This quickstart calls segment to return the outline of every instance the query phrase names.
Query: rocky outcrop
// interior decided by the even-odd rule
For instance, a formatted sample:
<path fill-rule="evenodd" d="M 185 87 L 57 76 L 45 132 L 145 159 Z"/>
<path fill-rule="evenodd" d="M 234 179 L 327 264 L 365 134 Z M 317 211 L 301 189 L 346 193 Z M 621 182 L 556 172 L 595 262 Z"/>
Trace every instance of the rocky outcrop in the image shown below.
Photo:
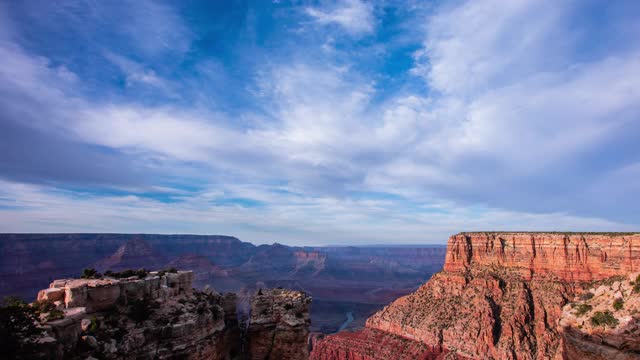
<path fill-rule="evenodd" d="M 556 325 L 565 303 L 591 285 L 587 281 L 596 281 L 627 274 L 640 268 L 640 234 L 566 234 L 544 233 L 464 233 L 452 236 L 449 240 L 444 270 L 434 276 L 414 293 L 398 299 L 367 320 L 366 327 L 394 335 L 428 346 L 432 353 L 446 353 L 450 356 L 478 359 L 562 359 L 565 355 L 563 351 L 562 336 Z M 337 334 L 320 341 L 312 352 L 311 359 L 340 359 L 325 354 L 348 352 L 340 340 L 344 337 Z M 390 351 L 384 341 L 372 346 L 381 352 Z"/>
<path fill-rule="evenodd" d="M 32 306 L 37 309 L 43 333 L 39 341 L 41 359 L 84 359 L 90 357 L 105 359 L 206 359 L 221 360 L 260 359 L 299 360 L 308 359 L 309 313 L 311 298 L 304 293 L 281 289 L 263 289 L 251 299 L 251 315 L 244 329 L 239 326 L 238 299 L 234 293 L 219 294 L 213 290 L 197 291 L 192 289 L 193 271 L 168 272 L 164 271 L 147 273 L 136 271 L 138 275 L 127 278 L 69 279 L 55 280 L 50 287 L 39 292 L 38 299 Z"/>
<path fill-rule="evenodd" d="M 633 273 L 626 279 L 620 279 L 595 287 L 576 297 L 568 304 L 564 308 L 558 323 L 559 330 L 562 334 L 564 352 L 569 359 L 602 360 L 616 359 L 623 360 L 640 359 L 640 273 Z"/>
<path fill-rule="evenodd" d="M 192 287 L 193 273 L 188 271 L 173 273 L 150 273 L 144 278 L 135 277 L 124 279 L 105 278 L 99 279 L 73 279 L 57 280 L 38 294 L 38 303 L 53 302 L 64 314 L 62 318 L 47 321 L 48 314 L 41 315 L 44 321 L 42 327 L 46 331 L 42 341 L 55 350 L 48 353 L 44 358 L 84 358 L 91 356 L 108 359 L 134 359 L 138 358 L 173 359 L 181 358 L 194 359 L 231 359 L 241 356 L 240 330 L 235 311 L 235 296 L 231 294 L 223 295 L 193 291 Z"/>
<path fill-rule="evenodd" d="M 247 331 L 248 343 L 248 360 L 274 360 L 285 359 L 296 360 L 308 359 L 309 355 L 307 345 L 310 325 L 309 310 L 311 298 L 302 292 L 280 289 L 262 289 L 254 297 L 251 304 L 251 315 Z"/>

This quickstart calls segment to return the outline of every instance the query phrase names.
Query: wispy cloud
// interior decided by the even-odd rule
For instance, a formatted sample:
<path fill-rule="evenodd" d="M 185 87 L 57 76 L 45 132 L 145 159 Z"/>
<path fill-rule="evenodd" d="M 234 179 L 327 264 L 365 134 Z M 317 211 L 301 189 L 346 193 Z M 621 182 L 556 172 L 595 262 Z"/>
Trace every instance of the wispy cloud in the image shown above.
<path fill-rule="evenodd" d="M 334 6 L 326 8 L 307 7 L 306 13 L 314 19 L 314 21 L 321 25 L 336 25 L 341 27 L 351 35 L 364 35 L 373 32 L 375 26 L 374 9 L 372 4 L 359 0 L 344 0 Z"/>
<path fill-rule="evenodd" d="M 633 75 L 640 74 L 640 47 L 621 37 L 607 50 L 584 50 L 591 32 L 608 31 L 578 18 L 581 10 L 572 3 L 504 2 L 484 0 L 441 5 L 411 13 L 415 18 L 394 20 L 426 25 L 409 30 L 401 50 L 389 46 L 385 26 L 397 12 L 377 9 L 372 3 L 351 1 L 273 13 L 291 22 L 267 26 L 249 54 L 265 61 L 243 62 L 236 57 L 241 52 L 211 33 L 226 30 L 188 23 L 175 8 L 159 3 L 141 2 L 167 23 L 126 17 L 117 24 L 112 17 L 122 12 L 105 4 L 79 3 L 80 9 L 107 6 L 88 20 L 72 5 L 55 14 L 69 20 L 70 37 L 81 45 L 94 36 L 99 45 L 84 58 L 71 50 L 63 55 L 25 40 L 28 30 L 8 19 L 0 38 L 0 172 L 3 183 L 0 224 L 9 231 L 123 231 L 232 233 L 253 241 L 282 241 L 315 243 L 443 240 L 448 232 L 476 229 L 587 230 L 627 230 L 638 224 L 639 204 L 625 201 L 639 192 L 636 181 L 640 152 L 635 134 L 640 133 L 640 88 Z M 90 21 L 107 24 L 113 44 L 96 32 L 79 35 L 80 29 L 92 30 Z M 396 76 L 409 84 L 386 88 L 385 78 Z M 292 31 L 312 19 L 316 32 Z M 49 22 L 41 26 L 35 19 L 33 28 L 63 31 Z M 284 35 L 292 38 L 296 45 L 277 46 Z M 142 36 L 127 32 L 129 28 L 152 29 Z M 615 14 L 620 30 L 631 19 Z M 233 14 L 224 9 L 206 9 L 213 14 Z M 373 52 L 379 57 L 371 68 L 368 56 Z M 105 74 L 94 71 L 93 66 L 111 70 Z M 91 217 L 104 219 L 92 224 Z"/>
<path fill-rule="evenodd" d="M 357 244 L 388 242 L 391 238 L 400 243 L 437 242 L 459 229 L 480 230 L 497 228 L 519 230 L 519 224 L 526 223 L 526 230 L 547 229 L 557 227 L 569 230 L 631 230 L 631 226 L 594 218 L 583 218 L 561 213 L 533 214 L 475 207 L 463 207 L 444 202 L 425 207 L 412 203 L 416 208 L 407 213 L 407 208 L 388 200 L 339 199 L 328 197 L 311 197 L 282 189 L 278 191 L 258 185 L 231 186 L 213 191 L 206 190 L 179 197 L 169 203 L 138 195 L 121 195 L 97 196 L 90 193 L 68 193 L 54 188 L 0 181 L 0 225 L 6 232 L 28 232 L 35 228 L 41 231 L 61 231 L 197 233 L 220 233 L 235 234 L 243 239 L 257 243 L 279 242 L 312 245 L 347 243 Z M 268 205 L 257 207 L 249 207 L 223 200 L 238 197 L 258 200 Z M 327 229 L 331 229 L 331 236 L 327 236 Z"/>

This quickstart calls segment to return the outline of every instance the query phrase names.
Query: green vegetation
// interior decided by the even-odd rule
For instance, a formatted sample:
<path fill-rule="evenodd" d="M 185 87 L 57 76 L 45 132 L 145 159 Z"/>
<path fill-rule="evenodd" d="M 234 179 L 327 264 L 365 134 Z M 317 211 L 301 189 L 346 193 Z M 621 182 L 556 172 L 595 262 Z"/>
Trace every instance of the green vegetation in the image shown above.
<path fill-rule="evenodd" d="M 88 332 L 92 334 L 98 333 L 97 332 L 99 328 L 99 324 L 97 318 L 94 316 L 91 317 L 91 322 L 88 328 Z"/>
<path fill-rule="evenodd" d="M 613 302 L 613 306 L 614 310 L 618 311 L 619 310 L 623 309 L 624 305 L 624 300 L 623 302 L 622 298 L 618 298 Z"/>
<path fill-rule="evenodd" d="M 81 278 L 86 279 L 93 279 L 100 278 L 101 276 L 101 274 L 97 272 L 98 271 L 93 268 L 85 268 L 82 273 Z"/>
<path fill-rule="evenodd" d="M 610 311 L 607 311 L 603 312 L 597 311 L 591 318 L 591 324 L 595 326 L 608 326 L 613 328 L 613 327 L 617 326 L 619 322 L 613 315 Z"/>
<path fill-rule="evenodd" d="M 51 321 L 60 319 L 64 317 L 64 312 L 58 309 L 53 309 L 51 310 L 50 310 L 45 319 L 47 321 Z"/>
<path fill-rule="evenodd" d="M 178 271 L 175 267 L 171 267 L 166 269 L 160 270 L 158 272 L 158 276 L 163 276 L 167 273 L 178 273 Z"/>
<path fill-rule="evenodd" d="M 2 351 L 3 358 L 12 359 L 27 359 L 34 358 L 38 350 L 36 339 L 41 335 L 41 331 L 35 325 L 38 321 L 36 310 L 28 305 L 20 299 L 13 297 L 7 297 L 0 309 L 0 347 Z"/>
<path fill-rule="evenodd" d="M 590 299 L 594 297 L 594 294 L 591 292 L 587 292 L 580 295 L 579 298 L 581 301 L 585 301 Z"/>
<path fill-rule="evenodd" d="M 585 304 L 580 304 L 576 306 L 576 316 L 581 316 L 587 313 L 592 310 L 593 307 L 591 305 Z"/>
<path fill-rule="evenodd" d="M 136 270 L 130 269 L 124 270 L 120 272 L 106 271 L 104 275 L 110 277 L 118 279 L 123 278 L 127 278 L 136 276 L 141 279 L 143 279 L 147 276 L 149 272 L 145 269 L 141 269 Z"/>

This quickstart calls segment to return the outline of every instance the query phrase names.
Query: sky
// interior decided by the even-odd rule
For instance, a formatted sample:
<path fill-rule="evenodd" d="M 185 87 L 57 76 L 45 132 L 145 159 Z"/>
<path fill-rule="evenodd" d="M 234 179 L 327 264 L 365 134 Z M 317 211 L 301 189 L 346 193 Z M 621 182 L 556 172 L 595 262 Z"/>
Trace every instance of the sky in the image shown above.
<path fill-rule="evenodd" d="M 227 234 L 258 244 L 275 242 L 300 245 L 444 243 L 451 233 L 479 230 L 639 231 L 640 227 L 640 1 L 619 0 L 327 1 L 49 1 L 0 1 L 0 232 L 105 232 Z"/>

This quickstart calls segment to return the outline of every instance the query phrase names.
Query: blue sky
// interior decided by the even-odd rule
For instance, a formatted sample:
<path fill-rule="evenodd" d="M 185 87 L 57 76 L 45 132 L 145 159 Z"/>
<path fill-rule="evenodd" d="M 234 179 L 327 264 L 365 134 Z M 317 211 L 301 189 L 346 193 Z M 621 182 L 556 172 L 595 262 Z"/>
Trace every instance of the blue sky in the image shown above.
<path fill-rule="evenodd" d="M 635 1 L 536 1 L 532 0 L 418 1 L 133 1 L 6 1 L 0 3 L 0 232 L 125 232 L 230 234 L 255 243 L 317 244 L 442 243 L 451 232 L 476 230 L 550 230 L 631 231 L 640 229 L 640 5 Z"/>

